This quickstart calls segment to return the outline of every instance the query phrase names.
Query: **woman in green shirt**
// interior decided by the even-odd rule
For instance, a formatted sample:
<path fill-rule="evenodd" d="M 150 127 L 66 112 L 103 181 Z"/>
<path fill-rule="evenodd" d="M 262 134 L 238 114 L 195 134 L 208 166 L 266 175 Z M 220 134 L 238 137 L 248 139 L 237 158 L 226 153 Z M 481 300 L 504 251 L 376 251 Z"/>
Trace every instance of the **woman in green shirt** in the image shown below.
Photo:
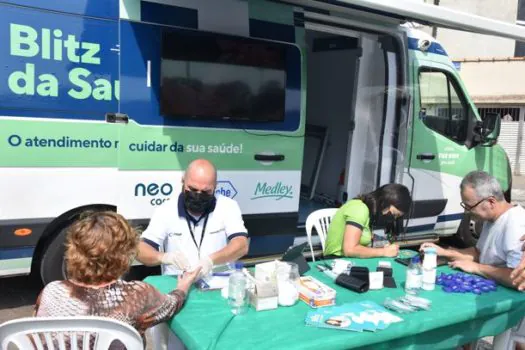
<path fill-rule="evenodd" d="M 324 256 L 332 255 L 361 258 L 382 257 L 394 257 L 398 255 L 399 246 L 395 244 L 390 244 L 384 247 L 376 248 L 371 247 L 373 227 L 381 217 L 386 223 L 392 223 L 409 211 L 412 201 L 409 190 L 405 186 L 398 184 L 387 184 L 370 193 L 362 195 L 345 203 L 336 213 L 331 222 L 326 238 Z"/>

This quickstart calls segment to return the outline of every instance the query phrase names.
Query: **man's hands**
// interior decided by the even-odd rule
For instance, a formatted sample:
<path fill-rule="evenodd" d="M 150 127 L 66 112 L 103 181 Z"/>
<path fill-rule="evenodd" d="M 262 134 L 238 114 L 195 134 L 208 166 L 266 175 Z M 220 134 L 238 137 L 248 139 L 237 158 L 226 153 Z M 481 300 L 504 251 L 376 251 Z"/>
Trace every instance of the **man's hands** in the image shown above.
<path fill-rule="evenodd" d="M 190 268 L 190 264 L 184 253 L 180 251 L 174 251 L 172 252 L 167 252 L 162 255 L 161 259 L 161 263 L 167 265 L 172 265 L 176 266 L 179 270 L 184 271 L 188 270 Z"/>
<path fill-rule="evenodd" d="M 433 248 L 436 250 L 436 254 L 439 256 L 445 256 L 446 254 L 446 250 L 435 244 L 434 243 L 426 242 L 427 243 L 423 243 L 420 247 L 420 251 L 422 251 L 427 248 Z"/>
<path fill-rule="evenodd" d="M 197 267 L 200 271 L 199 279 L 200 278 L 202 278 L 208 275 L 212 270 L 214 265 L 212 259 L 208 256 L 204 256 L 206 257 L 201 258 Z"/>
<path fill-rule="evenodd" d="M 457 260 L 452 262 L 451 263 L 450 261 L 449 266 L 456 269 L 459 269 L 467 273 L 476 274 L 480 275 L 479 266 L 479 264 L 475 262 L 468 260 Z"/>
<path fill-rule="evenodd" d="M 199 274 L 196 276 L 200 279 L 208 275 L 212 270 L 214 265 L 213 261 L 210 256 L 206 256 L 200 259 L 199 263 L 197 265 L 191 266 L 188 259 L 182 251 L 176 250 L 178 251 L 168 252 L 164 253 L 161 258 L 161 263 L 167 265 L 171 265 L 175 266 L 180 270 L 185 272 L 188 271 L 195 272 L 193 271 L 199 270 Z"/>
<path fill-rule="evenodd" d="M 511 275 L 512 283 L 517 289 L 521 291 L 525 291 L 525 253 L 523 253 L 521 261 L 519 265 L 512 271 Z M 525 251 L 525 239 L 525 235 L 521 237 L 521 241 L 524 241 L 524 243 L 522 247 L 522 251 Z"/>

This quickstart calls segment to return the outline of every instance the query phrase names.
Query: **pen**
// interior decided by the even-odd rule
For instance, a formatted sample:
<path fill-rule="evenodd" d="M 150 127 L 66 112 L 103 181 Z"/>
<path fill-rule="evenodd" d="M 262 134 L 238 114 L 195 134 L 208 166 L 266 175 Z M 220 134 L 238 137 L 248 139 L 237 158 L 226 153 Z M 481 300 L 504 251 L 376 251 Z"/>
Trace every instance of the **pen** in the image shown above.
<path fill-rule="evenodd" d="M 211 274 L 214 276 L 230 276 L 231 273 L 229 272 L 215 272 Z"/>

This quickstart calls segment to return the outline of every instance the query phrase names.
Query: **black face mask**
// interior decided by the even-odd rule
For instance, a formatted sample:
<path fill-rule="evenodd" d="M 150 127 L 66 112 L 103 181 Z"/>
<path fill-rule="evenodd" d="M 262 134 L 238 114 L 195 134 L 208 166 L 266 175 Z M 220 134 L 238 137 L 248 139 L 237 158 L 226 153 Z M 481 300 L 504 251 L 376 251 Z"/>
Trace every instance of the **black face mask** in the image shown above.
<path fill-rule="evenodd" d="M 205 192 L 196 192 L 188 190 L 184 190 L 184 201 L 186 209 L 196 214 L 202 214 L 209 210 L 214 202 L 215 198 L 213 194 L 209 194 Z"/>
<path fill-rule="evenodd" d="M 391 240 L 396 237 L 401 233 L 402 229 L 402 221 L 398 218 L 395 217 L 392 213 L 388 212 L 387 214 L 383 215 L 383 219 L 385 223 L 385 232 L 390 241 Z"/>

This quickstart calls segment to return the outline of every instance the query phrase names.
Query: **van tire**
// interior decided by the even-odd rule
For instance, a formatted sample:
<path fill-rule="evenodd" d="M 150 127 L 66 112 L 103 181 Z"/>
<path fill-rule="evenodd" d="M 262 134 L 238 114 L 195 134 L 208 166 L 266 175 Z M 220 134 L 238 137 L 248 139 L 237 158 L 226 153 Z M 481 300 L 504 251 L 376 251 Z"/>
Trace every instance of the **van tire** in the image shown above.
<path fill-rule="evenodd" d="M 59 232 L 49 243 L 42 256 L 40 264 L 40 276 L 44 286 L 51 282 L 59 280 L 65 280 L 67 277 L 65 269 L 64 257 L 65 249 L 65 241 L 68 225 L 65 225 Z"/>
<path fill-rule="evenodd" d="M 458 229 L 457 236 L 461 242 L 463 246 L 462 248 L 467 248 L 472 247 L 476 245 L 482 228 L 482 224 L 472 219 L 470 214 L 466 213 L 463 218 Z"/>

